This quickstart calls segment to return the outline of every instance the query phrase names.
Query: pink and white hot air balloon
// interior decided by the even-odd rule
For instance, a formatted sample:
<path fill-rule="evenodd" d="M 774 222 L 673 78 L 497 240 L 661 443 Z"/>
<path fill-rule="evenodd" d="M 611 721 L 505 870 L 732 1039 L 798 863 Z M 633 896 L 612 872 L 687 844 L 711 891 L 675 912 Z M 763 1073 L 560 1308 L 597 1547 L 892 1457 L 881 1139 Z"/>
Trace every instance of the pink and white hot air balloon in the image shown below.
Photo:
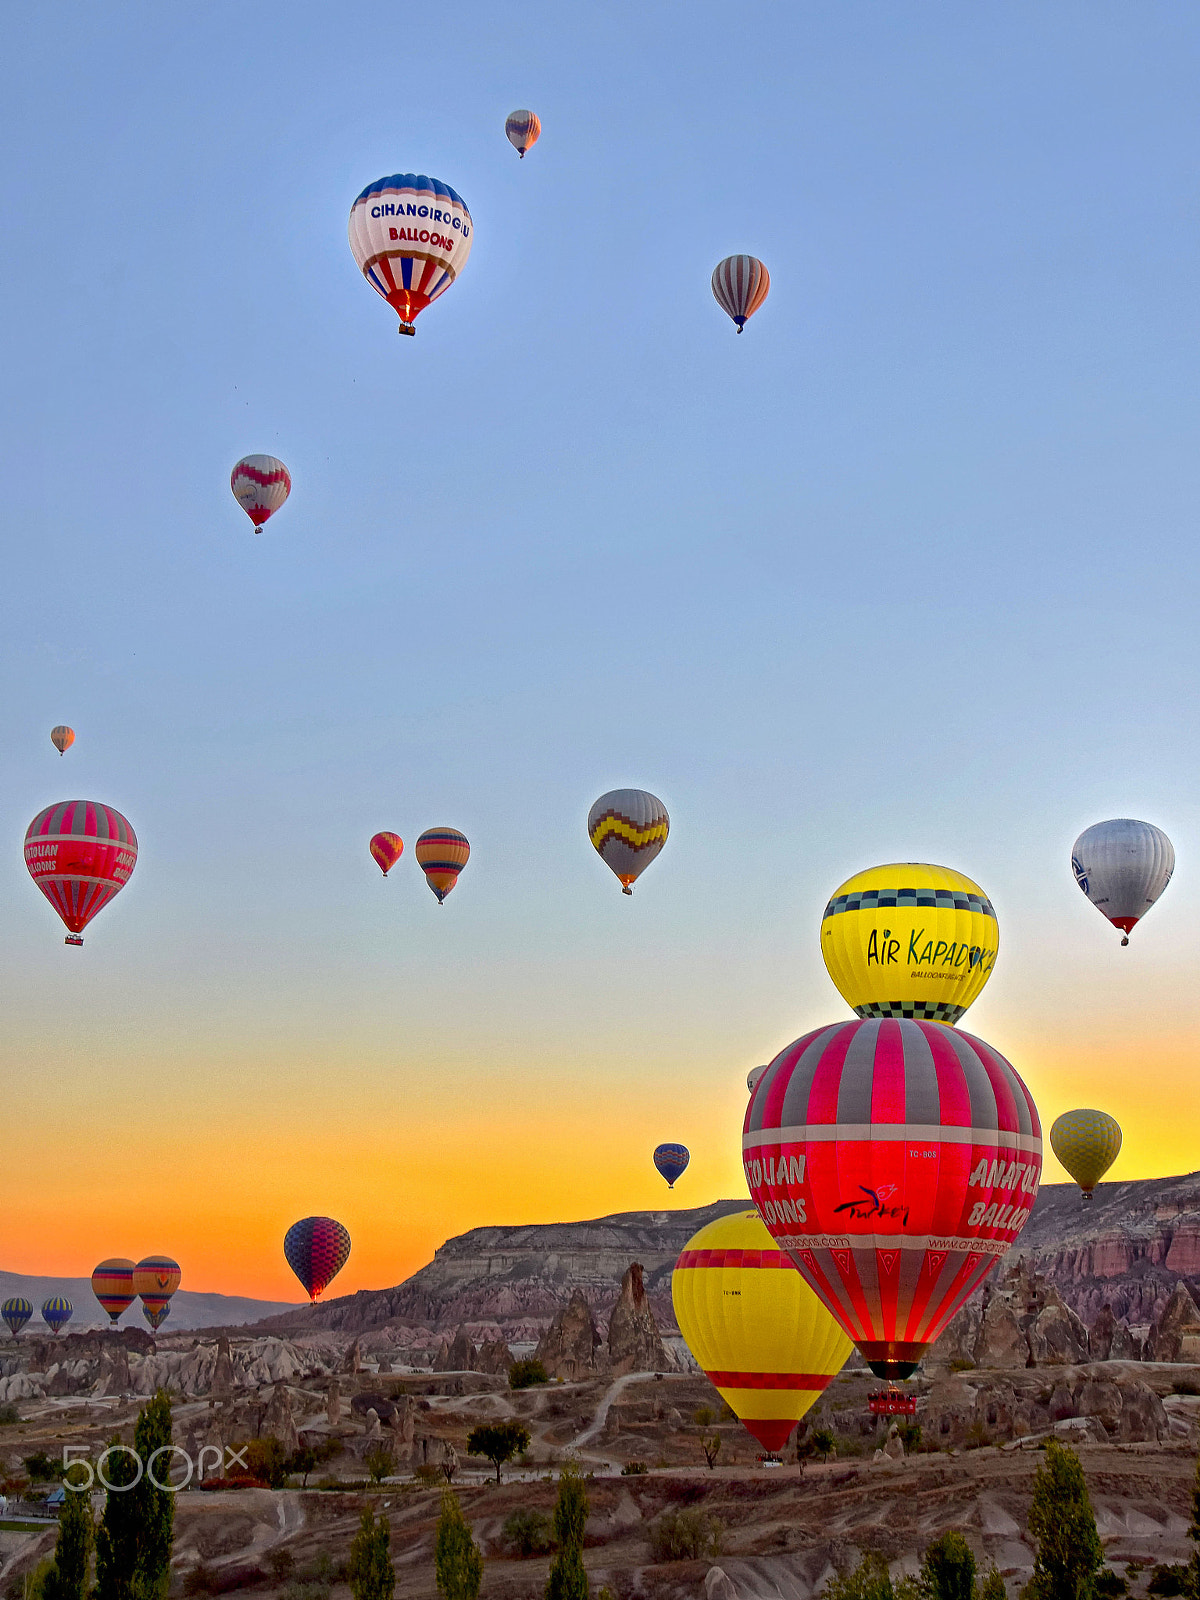
<path fill-rule="evenodd" d="M 714 270 L 711 281 L 712 291 L 718 303 L 735 323 L 739 334 L 743 331 L 745 323 L 764 302 L 769 291 L 770 281 L 768 270 L 762 261 L 750 255 L 734 255 L 722 260 Z"/>
<path fill-rule="evenodd" d="M 251 520 L 257 533 L 269 518 L 280 509 L 290 494 L 292 485 L 288 470 L 282 461 L 270 455 L 256 454 L 238 460 L 231 474 L 231 486 L 234 496 Z"/>

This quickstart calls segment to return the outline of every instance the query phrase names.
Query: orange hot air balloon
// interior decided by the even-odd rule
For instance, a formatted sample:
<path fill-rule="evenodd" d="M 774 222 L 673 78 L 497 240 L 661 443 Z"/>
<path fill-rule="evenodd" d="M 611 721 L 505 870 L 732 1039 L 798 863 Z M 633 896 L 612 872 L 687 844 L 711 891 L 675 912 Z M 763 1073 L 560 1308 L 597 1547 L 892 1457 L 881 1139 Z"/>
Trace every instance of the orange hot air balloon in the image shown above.
<path fill-rule="evenodd" d="M 369 847 L 371 855 L 380 867 L 385 877 L 401 856 L 403 849 L 403 840 L 398 834 L 388 831 L 381 831 L 372 837 Z"/>
<path fill-rule="evenodd" d="M 470 857 L 470 846 L 464 834 L 453 828 L 440 827 L 428 830 L 419 837 L 415 847 L 416 859 L 424 872 L 429 886 L 441 904 L 456 884 L 459 874 Z"/>
<path fill-rule="evenodd" d="M 136 1264 L 124 1258 L 110 1258 L 98 1264 L 91 1276 L 91 1283 L 94 1294 L 114 1326 L 135 1297 L 133 1282 Z"/>
<path fill-rule="evenodd" d="M 167 1256 L 151 1256 L 139 1261 L 134 1269 L 133 1284 L 134 1293 L 144 1300 L 169 1300 L 177 1290 L 181 1281 L 181 1270 L 177 1262 Z"/>
<path fill-rule="evenodd" d="M 52 742 L 61 755 L 65 754 L 66 750 L 72 746 L 76 737 L 74 730 L 67 725 L 56 725 L 51 731 L 50 735 Z"/>

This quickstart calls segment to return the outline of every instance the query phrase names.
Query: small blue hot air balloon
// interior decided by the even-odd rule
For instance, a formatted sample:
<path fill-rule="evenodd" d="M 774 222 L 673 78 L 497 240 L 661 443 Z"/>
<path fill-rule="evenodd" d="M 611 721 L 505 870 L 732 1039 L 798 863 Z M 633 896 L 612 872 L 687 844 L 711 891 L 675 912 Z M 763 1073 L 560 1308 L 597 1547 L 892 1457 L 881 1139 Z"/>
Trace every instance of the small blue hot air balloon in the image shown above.
<path fill-rule="evenodd" d="M 73 1303 L 62 1295 L 49 1298 L 44 1302 L 41 1308 L 42 1319 L 50 1328 L 53 1333 L 57 1335 L 65 1324 L 70 1321 L 73 1314 Z"/>
<path fill-rule="evenodd" d="M 663 1143 L 655 1149 L 653 1157 L 654 1164 L 660 1174 L 668 1183 L 669 1188 L 673 1189 L 675 1181 L 682 1175 L 690 1162 L 690 1153 L 686 1146 L 678 1143 Z"/>
<path fill-rule="evenodd" d="M 33 1314 L 34 1308 L 30 1301 L 22 1297 L 12 1297 L 4 1301 L 0 1308 L 0 1315 L 15 1339 Z"/>

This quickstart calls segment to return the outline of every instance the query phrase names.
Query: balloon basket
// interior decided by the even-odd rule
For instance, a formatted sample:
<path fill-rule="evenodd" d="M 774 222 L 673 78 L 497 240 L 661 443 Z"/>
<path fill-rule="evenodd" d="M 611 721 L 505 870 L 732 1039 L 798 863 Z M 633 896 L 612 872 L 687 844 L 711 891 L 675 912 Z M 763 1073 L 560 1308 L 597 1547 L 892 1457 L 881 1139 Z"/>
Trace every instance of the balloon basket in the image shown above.
<path fill-rule="evenodd" d="M 67 935 L 64 940 L 64 944 L 68 946 L 75 946 L 82 947 L 84 940 L 82 936 L 78 935 Z"/>
<path fill-rule="evenodd" d="M 399 335 L 410 336 L 415 336 L 416 329 L 414 324 L 410 323 L 406 323 L 402 321 L 399 325 L 398 329 Z"/>

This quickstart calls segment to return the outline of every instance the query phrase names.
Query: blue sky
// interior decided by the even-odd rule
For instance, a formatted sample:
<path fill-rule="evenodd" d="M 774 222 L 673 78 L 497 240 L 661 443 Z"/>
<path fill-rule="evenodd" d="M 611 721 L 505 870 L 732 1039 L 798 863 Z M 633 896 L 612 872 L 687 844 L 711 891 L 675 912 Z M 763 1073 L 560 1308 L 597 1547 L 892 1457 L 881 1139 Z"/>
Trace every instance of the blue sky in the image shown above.
<path fill-rule="evenodd" d="M 453 11 L 300 5 L 35 10 L 10 20 L 0 82 L 4 523 L 0 970 L 10 1117 L 34 1166 L 70 1150 L 97 1242 L 150 1200 L 190 1227 L 220 1148 L 262 1167 L 259 1233 L 235 1272 L 196 1248 L 208 1288 L 284 1290 L 276 1236 L 295 1214 L 343 1208 L 371 1281 L 388 1281 L 460 1226 L 660 1203 L 651 1135 L 693 1144 L 692 1202 L 736 1191 L 743 1073 L 805 1028 L 844 1014 L 817 952 L 820 911 L 835 884 L 875 860 L 931 858 L 976 876 L 997 904 L 1003 936 L 995 978 L 965 1022 L 1012 1058 L 1050 1119 L 1069 1104 L 1103 1103 L 1126 1123 L 1128 1176 L 1191 1166 L 1178 1113 L 1194 1110 L 1196 743 L 1198 17 L 1186 6 L 459 6 Z M 476 221 L 468 268 L 407 341 L 355 269 L 344 234 L 351 201 L 372 178 L 404 169 L 431 173 L 459 190 Z M 73 952 L 24 870 L 19 842 L 40 806 L 82 792 L 128 814 L 143 850 L 132 883 Z M 1089 822 L 1124 813 L 1158 823 L 1176 843 L 1177 879 L 1126 952 L 1070 881 L 1069 845 Z M 628 902 L 588 847 L 583 820 L 597 793 L 624 784 L 650 787 L 671 809 L 671 843 Z M 291 501 L 258 539 L 228 491 L 231 464 L 255 450 L 279 454 L 294 475 Z M 771 297 L 738 339 L 707 286 L 716 260 L 744 249 L 768 262 Z M 463 828 L 475 854 L 440 913 L 410 857 L 416 834 L 435 823 Z M 60 1236 L 32 1219 L 2 1263 L 40 1269 Z M 542 141 L 519 163 L 502 126 L 517 105 L 540 112 Z M 385 884 L 365 851 L 380 826 L 402 833 L 407 854 Z M 46 735 L 62 719 L 80 736 L 61 763 Z M 120 1151 L 122 1199 L 99 1192 Z"/>

